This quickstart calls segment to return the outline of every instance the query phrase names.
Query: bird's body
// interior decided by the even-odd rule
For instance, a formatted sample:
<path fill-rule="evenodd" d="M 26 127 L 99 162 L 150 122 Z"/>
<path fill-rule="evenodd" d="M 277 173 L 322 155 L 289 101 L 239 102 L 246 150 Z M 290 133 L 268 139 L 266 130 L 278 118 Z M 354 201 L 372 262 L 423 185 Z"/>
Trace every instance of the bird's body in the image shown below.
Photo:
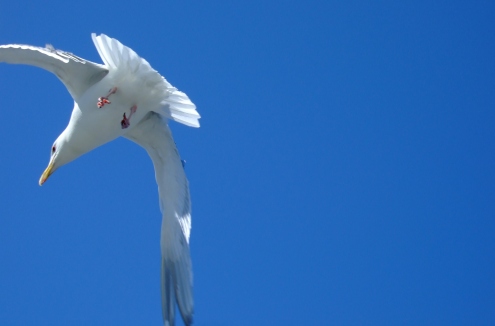
<path fill-rule="evenodd" d="M 183 168 L 182 163 L 166 121 L 171 119 L 190 126 L 199 127 L 199 116 L 194 105 L 185 94 L 179 91 L 169 83 L 144 60 L 133 51 L 116 40 L 103 35 L 97 36 L 93 34 L 93 41 L 105 65 L 89 62 L 70 53 L 56 50 L 51 46 L 41 48 L 24 45 L 10 45 L 0 46 L 0 62 L 30 64 L 49 70 L 60 78 L 74 99 L 74 106 L 69 124 L 53 144 L 50 162 L 40 180 L 40 186 L 58 168 L 97 147 L 122 136 L 132 140 L 146 149 L 153 162 L 160 195 L 160 206 L 162 213 L 161 249 L 162 255 L 162 295 L 164 325 L 173 325 L 176 301 L 186 326 L 192 323 L 193 307 L 191 262 L 189 252 L 189 237 L 191 225 L 191 210 L 188 183 Z"/>
<path fill-rule="evenodd" d="M 160 101 L 155 98 L 145 98 L 149 93 L 144 86 L 134 80 L 130 80 L 125 78 L 122 73 L 110 70 L 106 77 L 91 87 L 79 98 L 75 100 L 74 106 L 69 124 L 64 132 L 69 137 L 76 133 L 79 136 L 72 138 L 74 146 L 77 146 L 84 153 L 115 139 L 125 134 L 135 127 L 135 123 L 130 125 L 128 129 L 123 129 L 120 123 L 124 113 L 129 116 L 129 110 L 134 104 L 138 108 L 132 118 L 134 121 L 141 121 L 148 112 L 154 107 L 159 107 Z M 101 108 L 97 108 L 97 99 L 105 94 L 114 87 L 118 87 L 116 93 L 110 96 L 111 103 Z M 131 72 L 125 72 L 130 76 L 132 76 Z"/>

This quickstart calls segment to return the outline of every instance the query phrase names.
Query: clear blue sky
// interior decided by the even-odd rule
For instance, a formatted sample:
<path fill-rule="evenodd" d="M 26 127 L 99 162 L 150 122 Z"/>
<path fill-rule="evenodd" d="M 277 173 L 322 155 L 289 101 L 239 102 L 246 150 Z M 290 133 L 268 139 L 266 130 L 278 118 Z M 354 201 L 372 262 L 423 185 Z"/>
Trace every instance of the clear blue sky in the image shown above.
<path fill-rule="evenodd" d="M 47 43 L 93 61 L 101 62 L 89 33 L 104 33 L 127 44 L 195 102 L 202 116 L 200 129 L 171 125 L 190 180 L 193 209 L 192 249 L 195 289 L 195 324 L 208 326 L 299 325 L 495 325 L 495 126 L 495 5 L 489 1 L 304 1 L 282 2 L 252 1 L 66 1 L 34 2 L 21 0 L 0 2 L 0 44 L 17 43 L 40 45 Z M 152 164 L 143 149 L 124 139 L 103 146 L 56 172 L 42 188 L 36 183 L 47 164 L 52 143 L 67 124 L 73 104 L 63 85 L 52 75 L 38 68 L 1 64 L 0 69 L 0 180 L 0 325 L 160 325 L 160 216 Z"/>

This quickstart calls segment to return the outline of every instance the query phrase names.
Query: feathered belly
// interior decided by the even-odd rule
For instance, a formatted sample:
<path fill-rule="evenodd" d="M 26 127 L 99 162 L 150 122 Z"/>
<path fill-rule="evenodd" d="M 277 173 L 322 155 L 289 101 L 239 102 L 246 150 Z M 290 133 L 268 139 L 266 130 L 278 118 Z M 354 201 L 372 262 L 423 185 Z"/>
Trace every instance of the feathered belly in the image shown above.
<path fill-rule="evenodd" d="M 148 112 L 156 110 L 165 96 L 161 91 L 152 85 L 143 77 L 123 74 L 110 74 L 101 81 L 89 89 L 78 101 L 73 113 L 77 115 L 77 119 L 72 119 L 74 122 L 74 127 L 80 130 L 84 130 L 85 138 L 87 139 L 84 143 L 98 144 L 94 147 L 97 147 L 118 137 L 126 133 L 139 123 Z"/>

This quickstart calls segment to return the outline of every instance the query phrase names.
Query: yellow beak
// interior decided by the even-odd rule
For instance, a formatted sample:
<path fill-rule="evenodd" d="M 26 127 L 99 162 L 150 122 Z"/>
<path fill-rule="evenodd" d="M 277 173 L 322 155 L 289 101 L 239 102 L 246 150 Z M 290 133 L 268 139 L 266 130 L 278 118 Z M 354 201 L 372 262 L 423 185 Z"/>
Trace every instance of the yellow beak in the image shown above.
<path fill-rule="evenodd" d="M 51 160 L 48 166 L 43 173 L 39 181 L 39 185 L 42 186 L 54 171 L 53 168 L 54 165 L 53 160 Z"/>

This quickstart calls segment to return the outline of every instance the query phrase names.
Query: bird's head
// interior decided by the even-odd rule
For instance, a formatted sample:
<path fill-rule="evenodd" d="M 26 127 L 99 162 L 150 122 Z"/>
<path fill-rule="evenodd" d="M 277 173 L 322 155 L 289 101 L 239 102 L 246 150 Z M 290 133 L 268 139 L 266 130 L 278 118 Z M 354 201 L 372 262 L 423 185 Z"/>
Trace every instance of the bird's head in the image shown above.
<path fill-rule="evenodd" d="M 43 185 L 50 176 L 52 174 L 60 167 L 70 162 L 81 155 L 81 154 L 74 150 L 73 146 L 71 144 L 67 139 L 65 131 L 56 139 L 51 148 L 51 153 L 50 160 L 48 166 L 43 173 L 39 181 L 39 186 Z"/>

